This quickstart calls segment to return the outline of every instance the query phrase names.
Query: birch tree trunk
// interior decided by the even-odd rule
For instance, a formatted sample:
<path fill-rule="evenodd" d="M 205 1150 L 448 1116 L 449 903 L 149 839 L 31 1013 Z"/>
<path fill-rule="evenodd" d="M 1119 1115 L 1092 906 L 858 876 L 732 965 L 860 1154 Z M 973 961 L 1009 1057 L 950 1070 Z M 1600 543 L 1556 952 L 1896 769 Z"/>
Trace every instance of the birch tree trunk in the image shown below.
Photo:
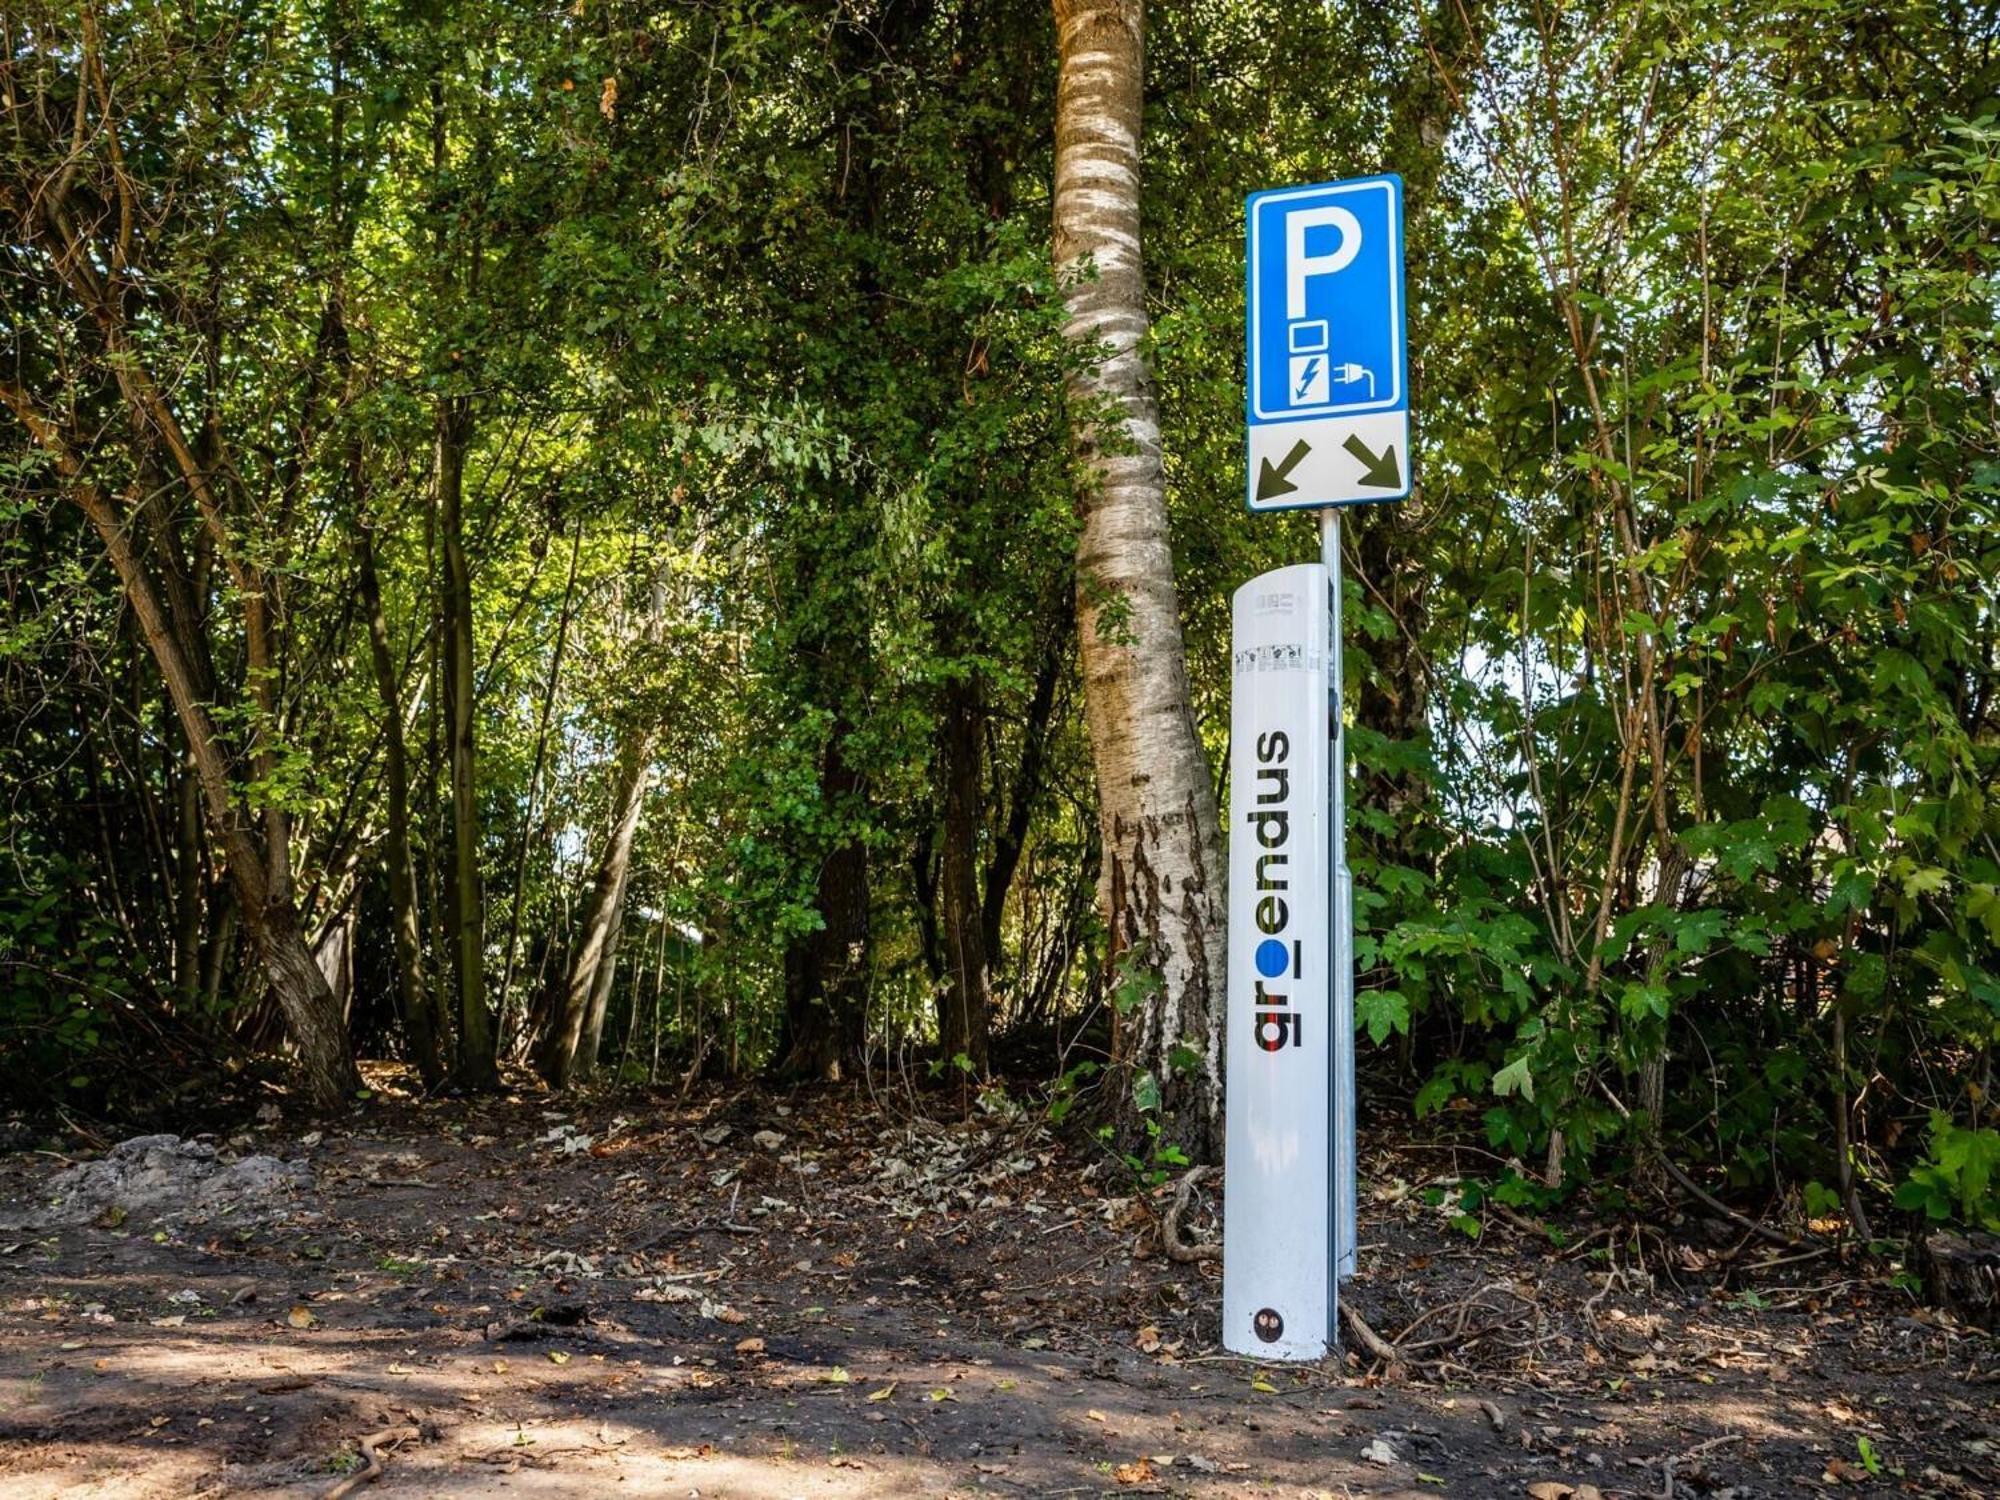
<path fill-rule="evenodd" d="M 1224 870 L 1212 773 L 1194 723 L 1168 531 L 1156 396 L 1142 346 L 1148 327 L 1140 246 L 1140 158 L 1143 58 L 1141 0 L 1053 0 L 1060 56 L 1056 124 L 1054 259 L 1064 287 L 1068 338 L 1093 352 L 1070 386 L 1072 445 L 1087 476 L 1077 560 L 1077 608 L 1085 702 L 1097 777 L 1102 850 L 1099 897 L 1110 938 L 1110 958 L 1137 981 L 1113 989 L 1127 1000 L 1115 1022 L 1114 1056 L 1122 1075 L 1118 1109 L 1128 1135 L 1138 1126 L 1134 1090 L 1148 1073 L 1158 1084 L 1166 1133 L 1200 1158 L 1218 1155 L 1221 1142 L 1220 1044 L 1225 995 Z M 1184 1046 L 1196 1061 L 1176 1069 L 1175 1053 Z"/>

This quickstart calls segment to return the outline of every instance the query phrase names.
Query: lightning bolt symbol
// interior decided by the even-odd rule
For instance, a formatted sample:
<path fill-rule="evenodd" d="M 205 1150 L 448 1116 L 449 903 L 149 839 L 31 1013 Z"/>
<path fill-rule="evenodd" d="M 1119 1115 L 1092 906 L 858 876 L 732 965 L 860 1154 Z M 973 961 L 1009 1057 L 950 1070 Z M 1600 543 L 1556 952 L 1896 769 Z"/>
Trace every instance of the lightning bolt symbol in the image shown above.
<path fill-rule="evenodd" d="M 1294 400 L 1303 399 L 1317 372 L 1317 367 L 1320 361 L 1316 356 L 1307 362 L 1304 368 L 1300 384 L 1294 396 Z"/>

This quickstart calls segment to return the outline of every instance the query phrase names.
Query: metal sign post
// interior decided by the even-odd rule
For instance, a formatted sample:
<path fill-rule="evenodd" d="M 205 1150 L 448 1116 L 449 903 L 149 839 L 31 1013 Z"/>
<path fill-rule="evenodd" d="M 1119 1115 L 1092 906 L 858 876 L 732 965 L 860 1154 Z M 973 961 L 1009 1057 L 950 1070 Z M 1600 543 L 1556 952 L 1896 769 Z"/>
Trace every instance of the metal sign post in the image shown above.
<path fill-rule="evenodd" d="M 1352 915 L 1352 880 L 1347 861 L 1345 839 L 1346 749 L 1341 691 L 1344 680 L 1340 510 L 1329 507 L 1320 513 L 1322 559 L 1329 583 L 1329 680 L 1331 915 L 1333 966 L 1333 1168 L 1332 1172 L 1334 1284 L 1351 1277 L 1356 1270 L 1358 1221 Z"/>
<path fill-rule="evenodd" d="M 1411 489 L 1401 181 L 1387 175 L 1255 194 L 1247 203 L 1247 500 L 1251 510 L 1321 508 L 1321 561 L 1269 571 L 1240 588 L 1233 599 L 1226 1173 L 1222 1342 L 1233 1351 L 1277 1359 L 1316 1359 L 1338 1344 L 1338 1283 L 1356 1272 L 1357 1195 L 1352 882 L 1346 859 L 1340 506 L 1403 498 Z"/>

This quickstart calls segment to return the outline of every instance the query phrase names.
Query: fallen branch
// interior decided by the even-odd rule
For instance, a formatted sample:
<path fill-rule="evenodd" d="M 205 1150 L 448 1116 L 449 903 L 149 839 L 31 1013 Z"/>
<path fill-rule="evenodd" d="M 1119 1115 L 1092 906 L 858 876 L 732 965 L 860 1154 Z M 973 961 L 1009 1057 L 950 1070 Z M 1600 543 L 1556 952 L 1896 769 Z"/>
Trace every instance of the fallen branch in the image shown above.
<path fill-rule="evenodd" d="M 1665 1152 L 1661 1151 L 1658 1156 L 1661 1164 L 1679 1186 L 1712 1212 L 1752 1234 L 1790 1250 L 1804 1249 L 1817 1242 L 1807 1239 L 1801 1239 L 1771 1228 L 1726 1205 L 1695 1183 Z M 1629 1122 L 1632 1114 L 1603 1080 L 1598 1079 L 1599 1089 L 1623 1119 Z"/>
<path fill-rule="evenodd" d="M 1222 1254 L 1222 1245 L 1211 1240 L 1187 1241 L 1181 1237 L 1180 1222 L 1189 1204 L 1193 1189 L 1209 1170 L 1208 1166 L 1195 1166 L 1185 1173 L 1176 1190 L 1174 1198 L 1163 1220 L 1161 1237 L 1164 1250 L 1169 1260 L 1184 1264 L 1219 1260 Z"/>
<path fill-rule="evenodd" d="M 1406 1368 L 1408 1361 L 1397 1346 L 1384 1339 L 1374 1331 L 1351 1302 L 1341 1301 L 1339 1310 L 1343 1320 L 1354 1337 L 1371 1356 L 1385 1365 L 1387 1374 L 1393 1379 L 1400 1379 Z"/>
<path fill-rule="evenodd" d="M 703 1220 L 692 1224 L 664 1228 L 631 1247 L 633 1253 L 649 1251 L 671 1239 L 692 1237 L 712 1233 L 723 1233 L 742 1236 L 752 1236 L 761 1233 L 755 1226 L 737 1224 L 726 1220 Z"/>
<path fill-rule="evenodd" d="M 418 1439 L 420 1430 L 414 1425 L 401 1425 L 370 1433 L 360 1438 L 358 1448 L 367 1461 L 365 1468 L 340 1480 L 324 1493 L 320 1500 L 343 1500 L 363 1485 L 374 1482 L 383 1473 L 384 1465 L 377 1446 Z"/>
<path fill-rule="evenodd" d="M 1664 1486 L 1660 1500 L 1673 1500 L 1675 1491 L 1674 1472 L 1677 1465 L 1719 1447 L 1742 1440 L 1745 1435 L 1739 1432 L 1727 1434 L 1704 1442 L 1666 1459 L 1664 1463 Z"/>

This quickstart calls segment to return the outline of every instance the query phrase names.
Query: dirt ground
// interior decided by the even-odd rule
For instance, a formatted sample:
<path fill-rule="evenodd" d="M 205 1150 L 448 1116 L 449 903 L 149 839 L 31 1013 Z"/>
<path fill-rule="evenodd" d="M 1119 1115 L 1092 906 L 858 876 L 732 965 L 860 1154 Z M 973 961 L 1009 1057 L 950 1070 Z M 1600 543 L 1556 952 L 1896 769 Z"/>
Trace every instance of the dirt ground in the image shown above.
<path fill-rule="evenodd" d="M 1393 1369 L 1361 1352 L 1309 1368 L 1258 1365 L 1216 1348 L 1219 1267 L 1161 1256 L 1158 1218 L 1172 1194 L 1133 1197 L 1129 1175 L 1093 1145 L 1062 1141 L 1028 1117 L 926 1120 L 911 1101 L 739 1091 L 623 1097 L 570 1112 L 537 1097 L 421 1105 L 386 1094 L 336 1128 L 255 1115 L 209 1137 L 226 1155 L 263 1151 L 310 1166 L 313 1182 L 258 1210 L 118 1217 L 56 1231 L 0 1233 L 0 1496 L 592 1496 L 806 1497 L 1023 1495 L 1745 1497 L 1829 1490 L 1962 1496 L 2000 1494 L 2000 1354 L 1991 1338 L 1923 1308 L 1879 1269 L 1743 1245 L 1699 1221 L 1649 1227 L 1491 1217 L 1476 1243 L 1434 1190 L 1491 1164 L 1414 1142 L 1365 1153 L 1362 1270 L 1345 1294 L 1403 1358 Z M 0 1206 L 32 1210 L 66 1161 L 46 1151 L 0 1156 Z M 1213 1234 L 1217 1204 L 1203 1187 L 1185 1229 Z"/>

